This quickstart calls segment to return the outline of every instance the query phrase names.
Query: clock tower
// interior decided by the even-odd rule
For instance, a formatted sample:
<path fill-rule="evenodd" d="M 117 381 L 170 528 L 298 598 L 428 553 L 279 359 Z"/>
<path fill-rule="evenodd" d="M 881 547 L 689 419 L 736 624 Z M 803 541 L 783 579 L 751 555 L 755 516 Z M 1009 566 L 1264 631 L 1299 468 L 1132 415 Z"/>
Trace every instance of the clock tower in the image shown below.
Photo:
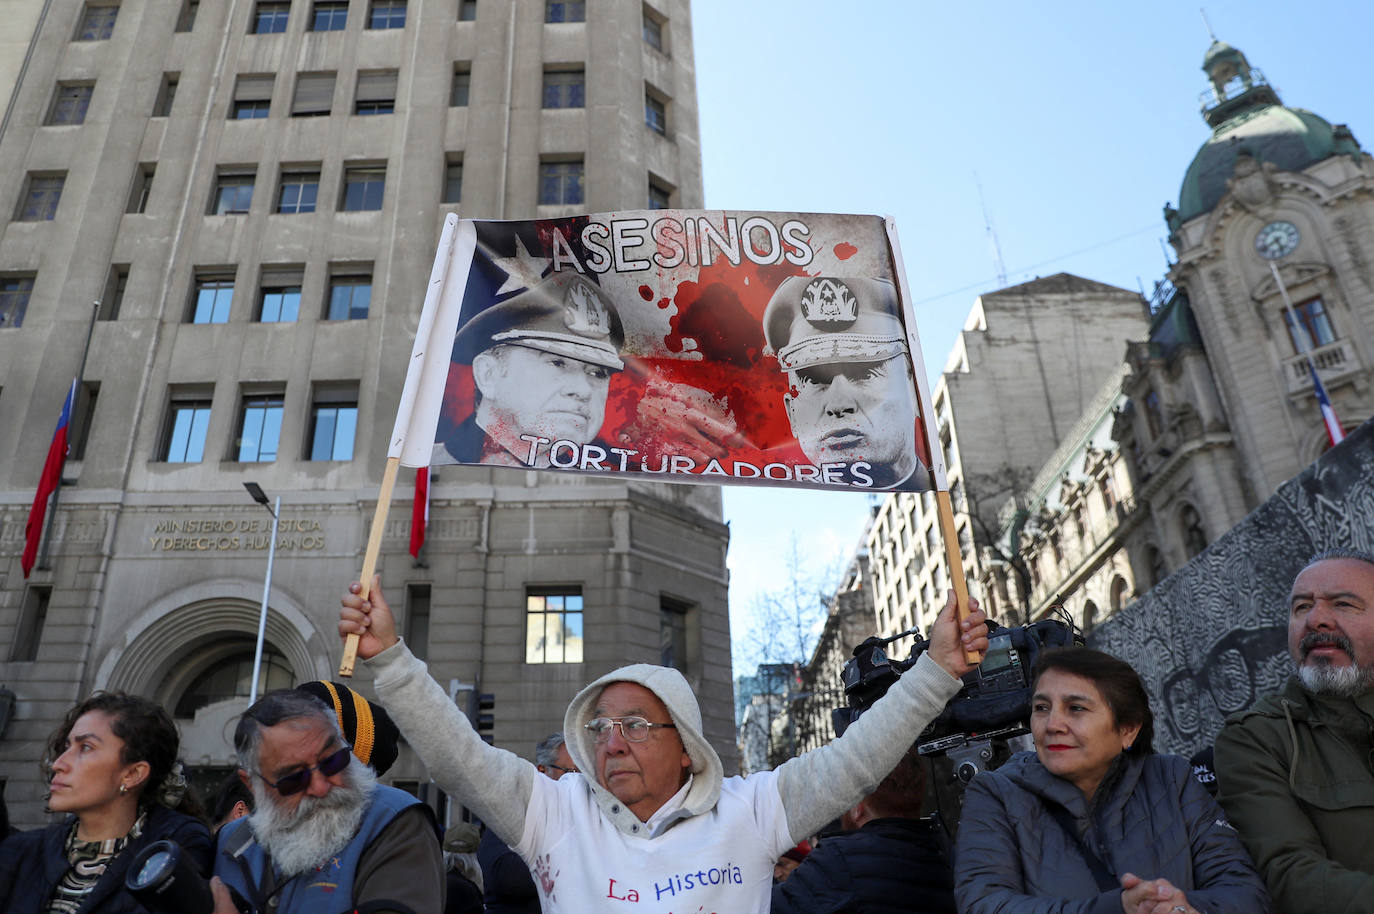
<path fill-rule="evenodd" d="M 1201 97 L 1201 115 L 1212 130 L 1185 173 L 1177 205 L 1164 207 L 1170 243 L 1178 256 L 1156 298 L 1149 339 L 1129 346 L 1130 374 L 1123 388 L 1131 403 L 1119 416 L 1115 433 L 1128 455 L 1138 506 L 1149 508 L 1150 522 L 1139 525 L 1132 549 L 1138 562 L 1151 550 L 1159 550 L 1172 568 L 1233 525 L 1330 446 L 1304 353 L 1308 350 L 1336 412 L 1348 431 L 1374 415 L 1374 163 L 1345 125 L 1334 125 L 1313 112 L 1284 105 L 1273 87 L 1239 49 L 1215 40 L 1202 61 L 1210 86 Z M 1294 307 L 1285 309 L 1284 290 Z"/>

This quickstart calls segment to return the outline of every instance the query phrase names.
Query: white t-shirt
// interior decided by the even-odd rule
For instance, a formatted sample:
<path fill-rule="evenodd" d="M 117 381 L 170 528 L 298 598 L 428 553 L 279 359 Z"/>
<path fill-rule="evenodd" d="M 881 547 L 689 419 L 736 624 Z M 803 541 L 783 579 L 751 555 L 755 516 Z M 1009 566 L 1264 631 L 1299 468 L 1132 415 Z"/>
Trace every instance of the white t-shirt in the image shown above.
<path fill-rule="evenodd" d="M 600 914 L 613 911 L 641 914 L 768 914 L 774 862 L 792 843 L 773 772 L 762 772 L 746 778 L 732 777 L 723 779 L 719 801 L 711 811 L 674 822 L 654 837 L 649 836 L 658 816 L 641 826 L 639 834 L 625 834 L 603 813 L 582 776 L 535 779 L 522 840 L 515 849 L 529 863 L 546 914 Z"/>

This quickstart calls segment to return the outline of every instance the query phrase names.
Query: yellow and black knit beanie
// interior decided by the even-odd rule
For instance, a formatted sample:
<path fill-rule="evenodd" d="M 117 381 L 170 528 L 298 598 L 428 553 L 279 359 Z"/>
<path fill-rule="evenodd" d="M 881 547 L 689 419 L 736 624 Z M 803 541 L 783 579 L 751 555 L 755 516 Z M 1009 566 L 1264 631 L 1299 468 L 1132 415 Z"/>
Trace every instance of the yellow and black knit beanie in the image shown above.
<path fill-rule="evenodd" d="M 399 730 L 383 707 L 371 702 L 347 686 L 337 682 L 311 681 L 297 687 L 321 700 L 335 712 L 345 739 L 352 745 L 354 754 L 363 762 L 369 765 L 381 776 L 389 769 L 398 756 Z"/>

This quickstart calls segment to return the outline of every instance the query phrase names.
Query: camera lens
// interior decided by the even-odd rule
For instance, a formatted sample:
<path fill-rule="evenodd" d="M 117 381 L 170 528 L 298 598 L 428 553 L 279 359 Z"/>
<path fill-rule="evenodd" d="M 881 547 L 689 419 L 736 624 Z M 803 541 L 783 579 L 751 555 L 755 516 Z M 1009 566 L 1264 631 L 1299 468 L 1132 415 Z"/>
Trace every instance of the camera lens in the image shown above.
<path fill-rule="evenodd" d="M 970 782 L 979 772 L 979 768 L 974 762 L 966 761 L 959 764 L 956 770 L 956 777 L 962 782 L 966 784 Z"/>
<path fill-rule="evenodd" d="M 128 881 L 131 888 L 140 889 L 155 885 L 175 866 L 175 857 L 173 853 L 164 849 L 158 849 L 143 860 L 141 865 Z"/>

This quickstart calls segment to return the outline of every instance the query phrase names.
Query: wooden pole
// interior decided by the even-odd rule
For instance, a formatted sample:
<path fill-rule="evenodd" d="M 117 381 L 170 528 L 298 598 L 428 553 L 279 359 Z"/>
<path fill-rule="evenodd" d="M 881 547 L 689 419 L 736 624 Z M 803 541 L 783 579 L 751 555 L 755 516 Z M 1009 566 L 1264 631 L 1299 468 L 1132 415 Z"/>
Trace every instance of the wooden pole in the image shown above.
<path fill-rule="evenodd" d="M 956 598 L 957 614 L 961 621 L 970 615 L 969 597 L 955 528 L 951 498 L 948 490 L 937 489 L 935 493 L 937 505 L 937 512 L 952 583 Z M 981 662 L 982 654 L 976 651 L 964 651 L 968 664 L 976 665 Z"/>
<path fill-rule="evenodd" d="M 361 586 L 360 596 L 365 600 L 369 595 L 370 584 L 374 575 L 382 537 L 394 486 L 400 465 L 400 456 L 388 457 L 369 535 L 360 578 Z M 348 678 L 353 676 L 360 636 L 355 633 L 347 636 L 338 673 L 341 677 Z"/>

